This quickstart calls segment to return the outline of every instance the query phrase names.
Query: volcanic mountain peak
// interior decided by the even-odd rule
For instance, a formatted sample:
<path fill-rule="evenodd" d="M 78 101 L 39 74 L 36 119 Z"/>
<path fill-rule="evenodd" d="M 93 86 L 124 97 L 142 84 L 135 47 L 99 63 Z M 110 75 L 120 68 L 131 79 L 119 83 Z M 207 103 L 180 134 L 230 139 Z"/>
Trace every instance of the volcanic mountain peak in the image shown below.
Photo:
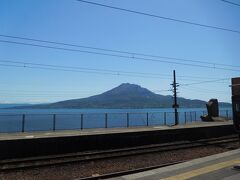
<path fill-rule="evenodd" d="M 127 94 L 144 95 L 153 95 L 155 94 L 147 89 L 135 84 L 125 83 L 123 83 L 117 87 L 114 88 L 102 94 L 109 95 Z"/>

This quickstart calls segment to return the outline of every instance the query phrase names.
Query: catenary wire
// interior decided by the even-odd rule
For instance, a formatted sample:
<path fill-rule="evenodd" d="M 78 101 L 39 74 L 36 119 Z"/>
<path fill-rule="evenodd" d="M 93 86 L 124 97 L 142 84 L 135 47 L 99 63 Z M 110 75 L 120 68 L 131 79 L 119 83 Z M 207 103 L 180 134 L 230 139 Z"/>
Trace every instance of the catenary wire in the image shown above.
<path fill-rule="evenodd" d="M 136 56 L 136 55 L 140 56 L 158 58 L 163 59 L 167 59 L 171 60 L 180 61 L 192 62 L 196 63 L 207 64 L 215 66 L 217 65 L 221 66 L 234 67 L 240 67 L 240 66 L 236 65 L 225 64 L 221 63 L 215 63 L 204 61 L 196 60 L 181 58 L 172 57 L 156 55 L 142 53 L 126 51 L 109 49 L 103 48 L 94 47 L 90 46 L 86 46 L 75 44 L 70 43 L 60 42 L 45 40 L 38 39 L 25 37 L 14 36 L 2 34 L 0 34 L 0 37 L 17 39 L 31 41 L 43 43 L 47 43 L 51 44 L 67 46 L 81 48 L 89 49 L 93 50 L 111 52 L 116 53 L 127 54 L 132 56 Z"/>
<path fill-rule="evenodd" d="M 7 43 L 22 45 L 29 46 L 45 48 L 52 49 L 68 51 L 75 52 L 85 53 L 89 54 L 107 56 L 112 57 L 116 57 L 124 59 L 128 59 L 144 61 L 159 62 L 161 63 L 174 64 L 187 66 L 205 68 L 222 70 L 239 72 L 240 71 L 239 69 L 235 69 L 225 68 L 214 66 L 210 66 L 197 64 L 185 63 L 171 61 L 155 59 L 151 58 L 146 58 L 133 56 L 129 56 L 116 54 L 104 53 L 100 52 L 90 51 L 75 49 L 66 48 L 53 46 L 42 45 L 30 43 L 26 43 L 13 41 L 0 40 L 0 42 Z"/>
<path fill-rule="evenodd" d="M 219 79 L 206 81 L 197 82 L 193 83 L 184 84 L 180 84 L 180 86 L 188 86 L 198 84 L 210 83 L 215 82 L 229 80 L 230 82 L 230 78 L 223 78 Z"/>
<path fill-rule="evenodd" d="M 6 60 L 0 59 L 0 62 L 7 63 L 16 64 L 20 64 L 24 66 L 28 65 L 39 66 L 52 67 L 56 68 L 73 69 L 92 71 L 101 72 L 119 73 L 130 74 L 143 75 L 147 75 L 163 77 L 171 77 L 173 76 L 168 74 L 150 73 L 148 71 L 148 73 L 132 71 L 113 70 L 105 69 L 90 68 L 75 66 L 71 66 L 55 65 L 51 64 L 35 63 L 23 61 L 10 60 Z M 205 79 L 210 79 L 207 77 L 189 76 L 185 76 L 182 75 L 178 76 L 180 80 Z M 213 78 L 211 79 L 215 79 L 217 78 Z M 187 78 L 184 78 L 185 77 Z"/>
<path fill-rule="evenodd" d="M 87 93 L 102 93 L 105 91 L 86 91 L 88 90 L 84 91 L 80 90 L 76 91 L 78 90 L 72 91 L 67 91 L 61 90 L 63 91 L 55 90 L 47 90 L 49 91 L 43 90 L 23 90 L 15 89 L 17 90 L 5 89 L 0 89 L 0 92 L 7 93 L 16 93 L 14 92 L 21 93 L 52 93 L 56 94 L 54 93 L 65 94 L 72 94 Z M 165 89 L 167 90 L 151 90 L 149 91 L 156 92 L 163 92 L 172 91 L 168 89 L 169 90 Z"/>
<path fill-rule="evenodd" d="M 223 94 L 230 93 L 230 88 L 229 91 L 226 91 L 214 90 L 202 88 L 197 87 L 197 88 L 186 86 L 188 87 L 184 86 L 180 88 L 191 90 L 198 92 L 213 93 L 219 93 Z"/>
<path fill-rule="evenodd" d="M 232 5 L 239 6 L 240 6 L 240 4 L 230 1 L 226 0 L 221 0 L 221 1 Z"/>
<path fill-rule="evenodd" d="M 67 69 L 58 68 L 50 67 L 45 67 L 33 66 L 29 65 L 26 63 L 22 63 L 21 65 L 11 64 L 0 64 L 0 66 L 7 67 L 27 68 L 32 69 L 50 70 L 57 71 L 73 72 L 82 73 L 96 74 L 109 75 L 120 76 L 137 77 L 145 78 L 164 79 L 173 79 L 171 78 L 167 78 L 152 76 L 136 75 L 128 74 L 118 73 L 100 72 L 85 71 L 81 70 Z M 185 84 L 181 84 L 181 86 L 187 86 L 197 84 L 207 83 L 212 82 L 216 82 L 231 79 L 229 78 L 220 78 L 222 79 L 218 79 L 206 81 L 199 81 L 192 83 Z M 185 81 L 190 81 L 186 79 L 185 79 Z M 169 91 L 168 89 L 167 91 Z"/>
<path fill-rule="evenodd" d="M 238 30 L 230 29 L 222 27 L 215 26 L 203 24 L 197 23 L 192 21 L 188 21 L 179 19 L 173 18 L 162 16 L 157 15 L 144 12 L 137 11 L 124 8 L 113 6 L 108 5 L 100 3 L 93 2 L 91 1 L 81 0 L 77 0 L 78 2 L 85 3 L 89 4 L 106 8 L 114 9 L 115 10 L 122 11 L 130 13 L 139 14 L 137 15 L 142 15 L 150 17 L 155 18 L 166 20 L 174 22 L 183 23 L 185 24 L 197 26 L 207 28 L 219 30 L 229 32 L 236 33 L 240 34 L 240 31 Z"/>
<path fill-rule="evenodd" d="M 163 74 L 153 73 L 148 73 L 132 71 L 113 70 L 105 69 L 90 68 L 75 66 L 67 66 L 59 65 L 47 64 L 37 63 L 33 63 L 24 61 L 20 61 L 4 60 L 0 59 L 0 62 L 7 63 L 21 64 L 26 65 L 43 66 L 58 68 L 75 69 L 85 70 L 92 71 L 103 72 L 120 73 L 132 74 L 143 75 L 152 75 L 157 76 L 172 77 L 172 75 Z"/>
<path fill-rule="evenodd" d="M 99 72 L 87 71 L 81 70 L 65 69 L 58 68 L 44 67 L 38 67 L 27 65 L 21 65 L 5 64 L 0 64 L 0 66 L 11 67 L 25 68 L 34 69 L 51 70 L 58 71 L 73 72 L 82 73 L 95 74 L 108 75 L 121 76 L 134 77 L 149 78 L 160 79 L 158 78 L 165 79 L 172 79 L 170 78 L 164 78 L 153 76 L 136 75 L 129 74 L 117 73 L 103 72 Z"/>

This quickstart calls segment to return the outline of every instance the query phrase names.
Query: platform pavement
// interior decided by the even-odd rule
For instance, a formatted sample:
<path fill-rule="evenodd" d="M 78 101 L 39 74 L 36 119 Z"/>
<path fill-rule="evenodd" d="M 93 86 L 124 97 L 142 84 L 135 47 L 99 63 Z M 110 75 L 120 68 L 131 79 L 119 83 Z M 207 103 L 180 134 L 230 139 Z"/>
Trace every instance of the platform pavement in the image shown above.
<path fill-rule="evenodd" d="M 194 180 L 240 180 L 240 170 L 234 169 L 233 167 L 238 164 L 240 164 L 240 149 L 236 150 L 230 151 L 223 153 L 210 156 L 193 160 L 183 163 L 166 167 L 129 175 L 124 176 L 115 178 L 111 178 L 111 180 L 183 180 L 187 179 Z"/>
<path fill-rule="evenodd" d="M 172 126 L 166 126 L 162 125 L 143 127 L 142 126 L 125 128 L 105 128 L 93 129 L 73 130 L 66 130 L 46 131 L 31 132 L 27 132 L 21 133 L 23 132 L 13 133 L 0 133 L 0 141 L 7 140 L 29 139 L 30 139 L 58 137 L 79 136 L 87 136 L 94 135 L 122 133 L 141 132 L 154 131 L 165 130 L 169 130 L 189 128 L 196 128 L 205 127 L 218 126 L 229 125 L 233 124 L 232 120 L 228 120 L 230 121 L 222 122 L 195 122 L 182 125 Z"/>

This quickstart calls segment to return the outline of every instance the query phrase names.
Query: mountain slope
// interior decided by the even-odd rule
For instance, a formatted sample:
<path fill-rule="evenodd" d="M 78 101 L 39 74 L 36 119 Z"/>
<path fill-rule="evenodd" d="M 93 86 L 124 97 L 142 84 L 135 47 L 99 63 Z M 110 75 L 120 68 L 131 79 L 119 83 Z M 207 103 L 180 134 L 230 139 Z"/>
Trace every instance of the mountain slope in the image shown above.
<path fill-rule="evenodd" d="M 62 101 L 50 104 L 20 107 L 15 108 L 155 108 L 168 107 L 172 107 L 172 96 L 165 96 L 154 93 L 147 89 L 135 84 L 124 83 L 119 86 L 101 94 L 93 96 L 87 98 L 77 99 Z M 205 107 L 206 102 L 199 100 L 193 100 L 182 98 L 178 98 L 178 100 L 180 107 Z M 227 106 L 231 104 L 226 103 L 221 105 Z"/>

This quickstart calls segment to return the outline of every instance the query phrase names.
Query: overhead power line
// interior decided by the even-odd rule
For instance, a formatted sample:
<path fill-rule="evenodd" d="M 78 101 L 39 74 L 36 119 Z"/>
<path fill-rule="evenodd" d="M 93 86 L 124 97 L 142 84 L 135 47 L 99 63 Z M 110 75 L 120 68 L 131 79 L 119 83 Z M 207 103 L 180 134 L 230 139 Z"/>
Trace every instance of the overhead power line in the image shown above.
<path fill-rule="evenodd" d="M 39 93 L 48 94 L 52 94 L 50 93 L 56 94 L 54 93 L 61 94 L 74 94 L 85 93 L 83 94 L 90 93 L 97 93 L 99 94 L 105 92 L 103 91 L 96 91 L 86 90 L 84 91 L 80 90 L 68 91 L 60 90 L 62 91 L 56 90 L 47 90 L 49 91 L 43 90 L 25 90 L 19 89 L 21 90 L 17 89 L 18 90 L 14 89 L 15 90 L 7 89 L 0 89 L 0 92 L 7 93 L 36 93 L 41 94 Z M 166 90 L 151 90 L 149 91 L 156 92 L 163 92 L 172 91 L 168 89 L 164 89 Z"/>
<path fill-rule="evenodd" d="M 240 6 L 240 4 L 230 1 L 226 0 L 220 0 L 222 1 L 229 4 L 237 6 Z"/>
<path fill-rule="evenodd" d="M 211 92 L 208 92 L 204 91 L 206 92 L 200 91 L 197 89 L 190 89 L 185 87 L 183 88 L 187 91 L 190 91 L 198 95 L 201 94 L 206 95 L 210 95 L 210 93 L 212 97 L 213 95 L 216 96 L 216 95 L 220 96 L 224 94 L 226 95 L 228 93 L 224 92 L 226 93 L 218 92 L 213 92 L 209 91 Z"/>
<path fill-rule="evenodd" d="M 230 93 L 230 88 L 229 91 L 214 90 L 210 89 L 201 88 L 197 87 L 198 88 L 190 87 L 180 87 L 188 90 L 195 91 L 197 94 L 199 92 L 204 93 L 208 93 L 221 94 L 225 94 Z"/>
<path fill-rule="evenodd" d="M 89 91 L 84 92 L 80 91 L 72 91 L 74 92 L 68 91 L 70 92 L 62 91 L 64 92 L 58 91 L 35 91 L 17 90 L 14 91 L 10 90 L 0 90 L 0 94 L 6 96 L 55 96 L 59 97 L 64 96 L 70 96 L 75 97 L 81 95 L 94 95 L 93 92 L 91 91 L 87 92 Z M 157 93 L 162 92 L 169 91 L 171 90 L 149 90 L 152 92 Z M 95 91 L 94 93 L 97 94 L 101 94 L 105 92 L 101 91 Z"/>
<path fill-rule="evenodd" d="M 34 63 L 23 61 L 3 60 L 0 59 L 0 63 L 1 62 L 5 64 L 0 64 L 0 66 L 18 67 L 25 68 L 39 69 L 52 70 L 59 71 L 76 72 L 94 74 L 112 75 L 119 76 L 124 76 L 141 77 L 152 78 L 171 79 L 170 76 L 170 75 L 154 73 L 148 73 L 132 71 L 113 70 L 105 69 L 89 68 L 85 67 L 73 66 L 68 66 L 49 64 L 38 63 Z M 185 79 L 186 80 L 188 80 L 189 79 Z M 165 78 L 168 77 L 170 78 Z M 184 80 L 184 78 L 182 79 L 183 80 Z"/>
<path fill-rule="evenodd" d="M 166 60 L 162 60 L 153 58 L 148 58 L 140 57 L 132 55 L 133 56 L 128 55 L 124 55 L 118 54 L 107 53 L 92 51 L 83 50 L 67 48 L 54 46 L 44 45 L 30 43 L 26 43 L 13 41 L 4 40 L 0 40 L 0 42 L 14 44 L 20 45 L 37 47 L 44 48 L 60 50 L 75 52 L 91 54 L 95 55 L 99 55 L 112 57 L 116 57 L 124 59 L 128 59 L 135 60 L 157 62 L 170 64 L 185 65 L 183 66 L 199 67 L 204 68 L 215 69 L 231 71 L 239 72 L 240 70 L 238 69 L 225 68 L 216 66 L 217 65 L 212 66 L 204 65 L 189 63 L 178 62 Z"/>
<path fill-rule="evenodd" d="M 7 93 L 52 93 L 56 94 L 55 93 L 63 94 L 67 93 L 65 94 L 72 94 L 87 93 L 101 93 L 104 91 L 100 91 L 84 90 L 86 91 L 82 90 L 29 90 L 17 89 L 13 88 L 15 89 L 0 89 L 0 92 Z"/>
<path fill-rule="evenodd" d="M 80 48 L 89 49 L 93 50 L 109 52 L 116 53 L 127 54 L 133 56 L 140 56 L 156 58 L 173 60 L 176 61 L 182 61 L 198 63 L 202 64 L 206 64 L 214 66 L 219 65 L 219 66 L 236 67 L 240 67 L 240 66 L 227 64 L 219 63 L 214 63 L 206 61 L 189 59 L 184 58 L 180 58 L 164 56 L 148 54 L 135 52 L 126 51 L 109 49 L 96 47 L 80 45 L 76 44 L 62 42 L 58 42 L 54 41 L 44 40 L 32 38 L 15 36 L 0 34 L 0 37 L 17 39 L 22 40 L 37 42 L 44 43 L 52 44 L 57 45 L 73 47 Z"/>
<path fill-rule="evenodd" d="M 134 72 L 130 71 L 123 71 L 111 70 L 103 69 L 89 68 L 74 66 L 65 66 L 49 64 L 31 63 L 29 62 L 17 61 L 1 60 L 0 58 L 0 66 L 7 67 L 27 68 L 32 69 L 52 70 L 55 71 L 75 72 L 81 73 L 94 74 L 110 75 L 119 76 L 139 77 L 143 78 L 170 79 L 172 78 L 167 78 L 165 77 L 169 75 L 164 74 L 150 73 Z M 186 84 L 182 84 L 183 86 L 187 86 L 189 85 L 205 83 L 212 82 L 217 82 L 221 80 L 231 79 L 230 78 L 218 79 L 206 81 L 197 81 L 197 83 L 195 78 L 199 78 L 201 77 L 181 76 L 182 77 L 190 77 L 188 78 L 183 78 L 180 80 L 189 81 L 196 81 L 193 83 Z M 167 90 L 163 90 L 165 91 L 169 91 L 169 89 Z M 161 76 L 166 76 L 164 77 Z"/>
<path fill-rule="evenodd" d="M 171 77 L 171 76 L 166 74 L 152 73 L 148 73 L 132 71 L 113 70 L 105 69 L 91 68 L 75 66 L 69 66 L 57 65 L 51 64 L 35 63 L 23 61 L 22 61 L 4 60 L 0 59 L 0 62 L 6 63 L 19 64 L 26 66 L 27 65 L 41 66 L 48 67 L 59 68 L 81 70 L 94 71 L 99 72 L 116 73 L 132 74 L 139 75 L 148 75 L 162 77 L 162 76 L 167 77 Z"/>
<path fill-rule="evenodd" d="M 229 80 L 230 82 L 231 78 L 222 78 L 220 79 L 205 81 L 198 82 L 186 84 L 180 84 L 180 86 L 187 86 L 199 84 L 209 83 L 222 81 L 227 80 Z"/>
<path fill-rule="evenodd" d="M 9 64 L 0 64 L 0 66 L 9 67 L 14 67 L 23 68 L 34 69 L 51 70 L 57 71 L 74 72 L 80 73 L 93 74 L 111 75 L 118 76 L 124 76 L 133 77 L 150 78 L 154 78 L 158 79 L 161 77 L 153 76 L 138 75 L 126 74 L 121 73 L 117 72 L 115 73 L 105 72 L 100 72 L 88 71 L 80 70 L 68 69 L 54 68 L 48 67 L 44 67 L 38 66 L 40 67 L 33 66 L 26 64 L 17 65 Z M 160 78 L 163 79 L 171 79 L 169 78 Z"/>
<path fill-rule="evenodd" d="M 99 3 L 83 0 L 76 0 L 80 2 L 89 4 L 106 8 L 108 8 L 112 9 L 126 12 L 130 13 L 134 13 L 135 14 L 147 16 L 149 17 L 161 19 L 175 22 L 182 23 L 190 25 L 198 26 L 201 27 L 214 29 L 224 31 L 235 33 L 236 33 L 240 34 L 240 31 L 238 30 L 230 29 L 222 27 L 215 26 L 203 24 L 197 23 L 192 21 L 188 21 L 174 18 L 172 18 L 164 16 L 157 15 L 144 12 L 137 11 L 119 7 L 107 5 L 105 4 Z"/>
<path fill-rule="evenodd" d="M 114 73 L 118 74 L 120 73 L 138 75 L 144 75 L 162 77 L 171 77 L 171 75 L 167 74 L 152 73 L 146 72 L 127 71 L 117 70 L 101 69 L 97 68 L 93 68 L 74 66 L 67 66 L 50 64 L 36 63 L 29 62 L 23 61 L 10 60 L 6 60 L 0 59 L 0 62 L 7 63 L 16 64 L 20 64 L 24 66 L 25 67 L 26 65 L 41 66 L 55 68 L 59 68 L 79 70 L 83 70 L 101 72 Z M 217 79 L 215 78 L 204 77 L 194 76 L 188 76 L 180 75 L 177 77 L 180 77 L 180 80 L 203 79 Z"/>
<path fill-rule="evenodd" d="M 170 75 L 164 74 L 152 73 L 148 73 L 132 71 L 111 70 L 105 69 L 88 68 L 84 67 L 72 66 L 67 66 L 48 64 L 34 63 L 19 61 L 0 60 L 0 66 L 7 67 L 27 68 L 32 69 L 52 70 L 57 71 L 73 72 L 91 74 L 95 74 L 110 75 L 119 76 L 138 77 L 144 78 L 165 79 L 171 79 Z M 187 78 L 181 78 L 181 80 L 188 81 L 195 81 L 201 77 L 196 77 L 186 76 Z M 184 77 L 186 77 L 185 76 L 181 76 Z"/>

